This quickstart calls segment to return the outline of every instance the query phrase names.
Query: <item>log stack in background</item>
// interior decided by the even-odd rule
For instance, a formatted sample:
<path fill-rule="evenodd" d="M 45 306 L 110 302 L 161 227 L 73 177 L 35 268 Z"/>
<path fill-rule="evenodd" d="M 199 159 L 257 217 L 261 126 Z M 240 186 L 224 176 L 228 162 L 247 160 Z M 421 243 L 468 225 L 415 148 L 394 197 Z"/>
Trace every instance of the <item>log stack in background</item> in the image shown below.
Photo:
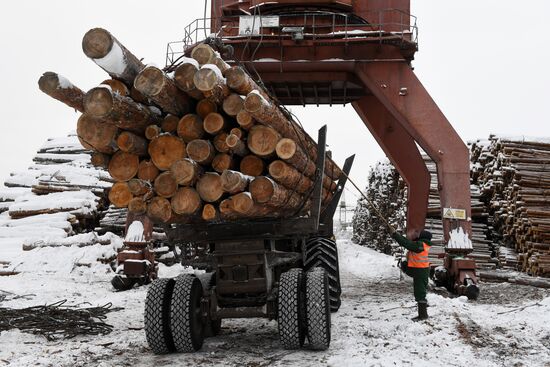
<path fill-rule="evenodd" d="M 505 247 L 500 248 L 499 258 L 509 267 L 514 267 L 531 275 L 550 276 L 550 139 L 543 139 L 520 137 L 505 137 L 491 136 L 488 140 L 478 141 L 472 145 L 472 176 L 481 188 L 482 199 L 490 209 L 492 225 L 500 235 L 502 243 Z"/>
<path fill-rule="evenodd" d="M 82 45 L 84 53 L 112 77 L 85 93 L 60 75 L 49 72 L 40 77 L 39 86 L 42 91 L 82 113 L 77 122 L 77 134 L 83 146 L 94 151 L 92 162 L 107 169 L 115 182 L 109 193 L 109 201 L 117 207 L 139 214 L 147 213 L 155 222 L 172 223 L 190 223 L 198 221 L 234 220 L 242 218 L 283 217 L 307 213 L 316 176 L 317 145 L 263 89 L 258 86 L 242 68 L 228 65 L 209 45 L 198 45 L 189 58 L 182 58 L 181 62 L 167 70 L 145 65 L 107 31 L 97 28 L 85 34 Z M 323 178 L 323 201 L 329 203 L 342 170 L 328 158 Z"/>

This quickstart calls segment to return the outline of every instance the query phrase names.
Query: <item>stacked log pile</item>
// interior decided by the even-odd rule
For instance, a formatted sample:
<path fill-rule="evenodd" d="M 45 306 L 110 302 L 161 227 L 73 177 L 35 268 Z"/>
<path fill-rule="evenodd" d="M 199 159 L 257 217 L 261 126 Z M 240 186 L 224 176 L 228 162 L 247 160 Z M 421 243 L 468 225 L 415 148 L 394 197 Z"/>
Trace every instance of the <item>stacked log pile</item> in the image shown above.
<path fill-rule="evenodd" d="M 502 242 L 508 249 L 503 248 L 500 255 L 509 266 L 517 266 L 517 270 L 540 276 L 550 277 L 550 139 L 520 138 L 491 136 L 488 142 L 478 141 L 472 148 L 472 154 L 474 170 L 472 175 L 480 185 L 483 199 L 490 209 L 493 225 L 500 234 Z M 518 255 L 514 262 L 513 249 Z"/>
<path fill-rule="evenodd" d="M 116 208 L 127 208 L 129 212 L 147 215 L 157 223 L 193 223 L 199 221 L 235 220 L 245 218 L 286 217 L 305 213 L 309 210 L 314 183 L 318 175 L 316 171 L 317 145 L 264 90 L 260 88 L 242 68 L 228 65 L 209 45 L 198 45 L 189 58 L 182 58 L 180 63 L 166 70 L 144 65 L 106 30 L 95 28 L 85 34 L 82 44 L 84 53 L 112 77 L 86 93 L 56 73 L 46 72 L 38 82 L 42 91 L 82 113 L 77 122 L 77 134 L 83 146 L 93 151 L 92 163 L 107 169 L 114 182 L 107 197 Z M 323 201 L 328 204 L 342 171 L 327 157 L 323 181 Z"/>

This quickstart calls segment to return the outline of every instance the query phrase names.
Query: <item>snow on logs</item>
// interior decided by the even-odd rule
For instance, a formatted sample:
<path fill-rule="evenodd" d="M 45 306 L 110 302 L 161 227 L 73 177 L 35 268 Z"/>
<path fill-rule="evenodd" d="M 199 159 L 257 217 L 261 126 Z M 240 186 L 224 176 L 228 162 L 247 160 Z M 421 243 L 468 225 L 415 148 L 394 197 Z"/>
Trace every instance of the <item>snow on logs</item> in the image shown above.
<path fill-rule="evenodd" d="M 94 165 L 107 168 L 115 182 L 108 195 L 110 202 L 117 207 L 127 207 L 130 212 L 146 214 L 157 222 L 193 223 L 203 221 L 236 220 L 243 218 L 277 217 L 301 214 L 309 210 L 316 174 L 316 143 L 285 114 L 264 90 L 240 67 L 230 67 L 209 45 L 197 45 L 191 53 L 191 58 L 183 57 L 170 73 L 153 66 L 146 66 L 106 30 L 95 28 L 86 33 L 82 42 L 83 52 L 112 77 L 85 93 L 56 73 L 46 72 L 39 80 L 40 90 L 83 113 L 78 120 L 77 133 L 84 147 L 93 151 Z M 323 202 L 332 197 L 341 170 L 328 159 L 323 181 Z"/>

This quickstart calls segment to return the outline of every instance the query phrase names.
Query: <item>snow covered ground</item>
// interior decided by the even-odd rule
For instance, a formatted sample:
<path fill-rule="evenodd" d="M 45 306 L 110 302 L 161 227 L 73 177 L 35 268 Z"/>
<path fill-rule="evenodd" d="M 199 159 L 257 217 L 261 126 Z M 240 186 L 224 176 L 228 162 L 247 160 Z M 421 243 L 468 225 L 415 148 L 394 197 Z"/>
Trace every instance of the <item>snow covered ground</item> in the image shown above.
<path fill-rule="evenodd" d="M 414 323 L 410 319 L 415 313 L 410 279 L 401 280 L 393 258 L 353 244 L 344 236 L 339 241 L 343 295 L 342 307 L 332 318 L 332 341 L 330 349 L 325 352 L 283 350 L 278 342 L 276 322 L 263 320 L 224 320 L 220 336 L 207 339 L 201 351 L 195 354 L 158 356 L 152 354 L 145 341 L 142 310 L 146 287 L 119 293 L 113 292 L 109 282 L 113 274 L 110 267 L 94 260 L 109 257 L 115 250 L 116 244 L 78 248 L 43 248 L 25 252 L 9 247 L 9 259 L 21 274 L 0 278 L 0 290 L 27 297 L 15 299 L 9 294 L 0 307 L 27 307 L 66 299 L 72 304 L 87 302 L 95 306 L 111 302 L 124 310 L 108 314 L 108 320 L 116 329 L 109 335 L 48 342 L 43 338 L 14 330 L 0 333 L 0 366 L 147 366 L 351 366 L 550 366 L 550 291 L 507 284 L 483 284 L 481 300 L 472 303 L 463 298 L 451 298 L 443 291 L 429 293 L 431 319 L 426 322 Z M 161 265 L 161 277 L 173 276 L 182 271 L 190 271 L 177 266 L 168 268 Z M 6 250 L 0 242 L 0 262 Z"/>

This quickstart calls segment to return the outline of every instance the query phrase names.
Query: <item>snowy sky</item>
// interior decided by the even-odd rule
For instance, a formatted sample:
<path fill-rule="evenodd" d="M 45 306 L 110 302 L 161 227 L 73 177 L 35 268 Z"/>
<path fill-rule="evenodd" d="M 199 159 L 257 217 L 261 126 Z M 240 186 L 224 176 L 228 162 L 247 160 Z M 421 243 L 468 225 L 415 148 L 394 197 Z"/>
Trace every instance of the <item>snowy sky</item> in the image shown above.
<path fill-rule="evenodd" d="M 412 13 L 418 17 L 420 50 L 414 63 L 416 73 L 464 140 L 487 137 L 491 133 L 522 135 L 550 136 L 550 73 L 547 68 L 548 52 L 544 45 L 550 1 L 532 0 L 527 3 L 508 0 L 458 1 L 412 0 Z M 64 135 L 76 127 L 77 114 L 62 104 L 41 93 L 37 86 L 38 79 L 45 70 L 58 72 L 86 91 L 107 78 L 106 74 L 83 55 L 81 48 L 82 35 L 90 28 L 103 27 L 109 30 L 126 46 L 147 63 L 164 64 L 166 42 L 182 38 L 184 27 L 196 18 L 202 17 L 204 4 L 202 0 L 140 2 L 125 0 L 111 1 L 105 0 L 85 1 L 63 0 L 21 0 L 4 3 L 0 18 L 0 68 L 2 72 L 0 94 L 3 127 L 0 137 L 0 180 L 14 171 L 25 169 L 30 163 L 34 153 L 48 137 Z M 350 105 L 346 107 L 293 107 L 294 111 L 312 135 L 324 122 L 329 125 L 329 143 L 336 160 L 340 162 L 349 154 L 356 153 L 357 159 L 352 175 L 361 186 L 365 185 L 368 166 L 384 156 Z M 354 199 L 353 192 L 347 192 L 349 202 Z"/>

